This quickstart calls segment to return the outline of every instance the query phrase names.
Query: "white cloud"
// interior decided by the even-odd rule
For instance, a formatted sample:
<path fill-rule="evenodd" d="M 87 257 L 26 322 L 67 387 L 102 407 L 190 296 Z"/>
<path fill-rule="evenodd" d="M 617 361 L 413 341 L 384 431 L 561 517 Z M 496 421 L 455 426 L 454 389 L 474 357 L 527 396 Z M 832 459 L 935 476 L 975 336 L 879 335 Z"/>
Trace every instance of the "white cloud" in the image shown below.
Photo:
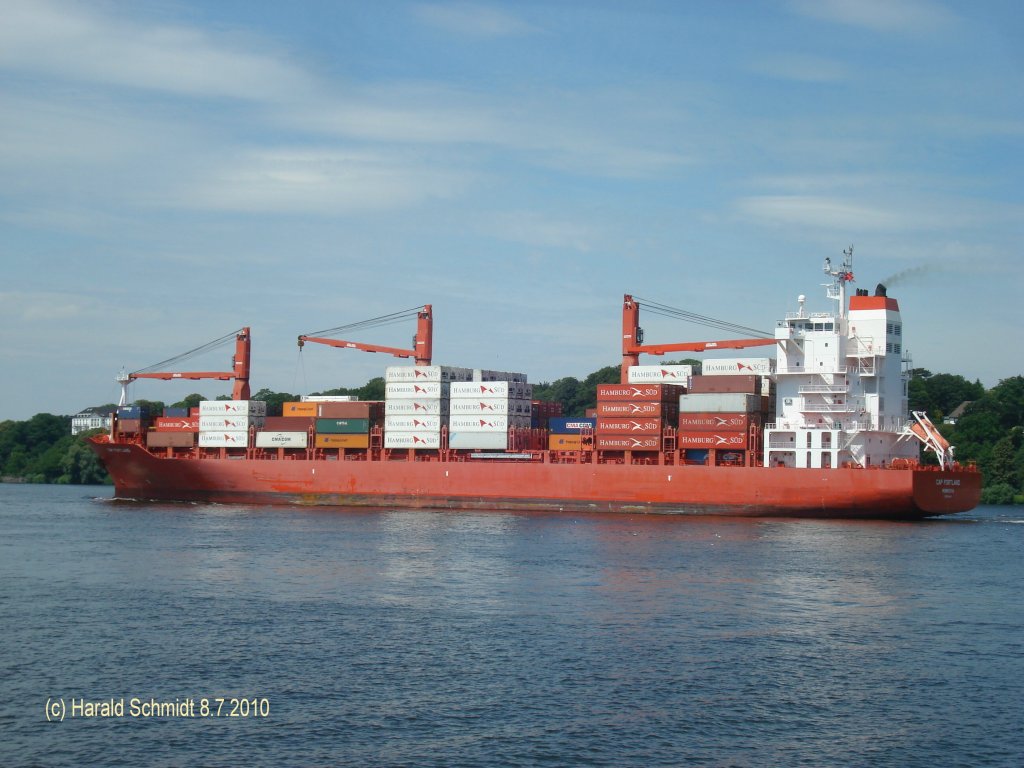
<path fill-rule="evenodd" d="M 187 207 L 250 212 L 279 212 L 333 214 L 408 206 L 429 198 L 448 197 L 463 189 L 470 179 L 464 174 L 369 151 L 346 151 L 328 148 L 258 149 L 236 155 L 202 176 L 176 202 Z"/>
<path fill-rule="evenodd" d="M 424 4 L 414 7 L 414 14 L 424 23 L 460 35 L 481 38 L 491 38 L 527 34 L 534 31 L 532 26 L 502 9 L 491 6 L 466 2 Z"/>
<path fill-rule="evenodd" d="M 935 30 L 952 23 L 952 16 L 947 10 L 926 0 L 790 0 L 790 5 L 795 12 L 825 21 L 886 32 L 918 32 Z"/>
<path fill-rule="evenodd" d="M 145 89 L 193 96 L 256 99 L 281 98 L 309 88 L 310 77 L 278 56 L 257 53 L 252 40 L 238 41 L 237 45 L 228 45 L 224 35 L 216 39 L 196 28 L 131 21 L 87 9 L 81 5 L 38 0 L 13 0 L 4 4 L 0 38 L 0 68 L 48 75 L 74 81 Z"/>
<path fill-rule="evenodd" d="M 746 197 L 739 200 L 737 206 L 741 213 L 766 223 L 784 226 L 797 226 L 819 229 L 823 228 L 851 232 L 890 231 L 907 228 L 907 219 L 899 213 L 889 208 L 836 198 L 804 195 L 768 195 Z"/>

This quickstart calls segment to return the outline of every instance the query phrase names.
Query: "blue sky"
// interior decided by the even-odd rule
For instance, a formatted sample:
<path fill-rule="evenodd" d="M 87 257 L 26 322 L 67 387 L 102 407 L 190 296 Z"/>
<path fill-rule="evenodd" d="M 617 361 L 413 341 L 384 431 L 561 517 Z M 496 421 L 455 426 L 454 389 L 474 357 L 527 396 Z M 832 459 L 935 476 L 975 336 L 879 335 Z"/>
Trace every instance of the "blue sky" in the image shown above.
<path fill-rule="evenodd" d="M 143 368 L 247 325 L 253 328 L 253 386 L 297 393 L 362 384 L 394 361 L 377 355 L 295 344 L 296 336 L 428 303 L 435 307 L 435 363 L 525 371 L 534 382 L 578 375 L 618 362 L 622 294 L 629 294 L 766 330 L 806 293 L 810 310 L 825 311 L 820 264 L 853 243 L 858 288 L 887 279 L 903 310 L 906 343 L 916 366 L 979 378 L 988 386 L 1024 372 L 1021 245 L 1024 240 L 1024 7 L 1016 2 L 932 2 L 928 0 L 779 0 L 775 2 L 293 2 L 67 2 L 6 0 L 0 30 L 0 362 L 0 419 L 74 411 L 118 398 L 117 371 Z M 229 392 L 228 384 L 139 382 L 131 395 L 171 402 L 194 390 L 211 397 Z M 642 319 L 648 342 L 715 339 L 716 333 L 649 315 Z M 356 339 L 404 347 L 414 331 L 411 320 Z M 219 369 L 229 365 L 227 347 L 187 366 Z"/>

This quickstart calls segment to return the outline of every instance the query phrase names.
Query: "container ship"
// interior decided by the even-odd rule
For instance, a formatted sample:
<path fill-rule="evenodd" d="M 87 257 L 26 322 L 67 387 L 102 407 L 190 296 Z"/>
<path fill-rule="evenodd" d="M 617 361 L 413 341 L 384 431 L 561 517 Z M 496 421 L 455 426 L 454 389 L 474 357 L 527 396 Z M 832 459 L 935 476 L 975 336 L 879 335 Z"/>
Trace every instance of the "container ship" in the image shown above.
<path fill-rule="evenodd" d="M 92 445 L 114 480 L 116 497 L 136 500 L 474 510 L 535 510 L 838 518 L 914 519 L 969 511 L 979 503 L 982 477 L 974 467 L 957 464 L 953 450 L 923 412 L 908 413 L 909 363 L 898 302 L 880 285 L 872 292 L 853 289 L 852 247 L 837 268 L 826 258 L 826 296 L 837 305 L 832 312 L 807 312 L 803 295 L 771 333 L 748 339 L 644 345 L 639 300 L 626 294 L 622 310 L 622 371 L 620 383 L 598 385 L 596 408 L 585 417 L 562 416 L 559 405 L 535 400 L 525 374 L 432 364 L 432 306 L 415 308 L 417 328 L 411 350 L 333 339 L 327 331 L 299 337 L 299 341 L 389 354 L 415 363 L 386 367 L 384 401 L 321 397 L 282 404 L 282 415 L 267 415 L 266 403 L 249 398 L 250 330 L 236 332 L 232 370 L 173 373 L 149 369 L 121 376 L 123 397 L 109 434 L 92 437 Z M 166 409 L 159 417 L 127 404 L 127 384 L 140 378 L 233 380 L 232 399 L 205 401 L 190 409 Z M 640 355 L 742 349 L 773 346 L 774 356 L 705 359 L 698 374 L 688 365 L 639 365 Z M 922 450 L 935 454 L 935 463 L 921 463 Z"/>

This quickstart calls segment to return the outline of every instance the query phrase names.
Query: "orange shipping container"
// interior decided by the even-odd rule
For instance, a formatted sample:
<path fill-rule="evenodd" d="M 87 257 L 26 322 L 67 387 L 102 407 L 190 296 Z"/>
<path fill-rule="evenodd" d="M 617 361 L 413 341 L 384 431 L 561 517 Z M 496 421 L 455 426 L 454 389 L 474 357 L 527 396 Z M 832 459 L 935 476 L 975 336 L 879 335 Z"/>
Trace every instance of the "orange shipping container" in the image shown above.
<path fill-rule="evenodd" d="M 548 445 L 548 449 L 554 451 L 582 450 L 582 435 L 553 434 L 549 436 Z"/>
<path fill-rule="evenodd" d="M 698 375 L 692 377 L 689 389 L 689 394 L 724 393 L 737 393 L 761 395 L 761 377 L 753 375 Z"/>
<path fill-rule="evenodd" d="M 621 401 L 662 401 L 666 396 L 664 386 L 659 384 L 602 384 L 597 386 L 597 398 L 599 402 L 616 400 Z M 672 388 L 673 393 L 678 397 L 678 390 Z"/>
<path fill-rule="evenodd" d="M 597 418 L 596 430 L 597 434 L 621 434 L 651 436 L 660 434 L 662 430 L 662 423 L 660 419 L 647 417 L 635 418 L 600 417 Z"/>
<path fill-rule="evenodd" d="M 316 434 L 314 446 L 317 448 L 368 448 L 369 444 L 369 434 Z"/>
<path fill-rule="evenodd" d="M 318 417 L 318 403 L 314 402 L 285 402 L 282 406 L 282 415 L 288 417 L 295 417 L 299 416 L 306 417 Z"/>
<path fill-rule="evenodd" d="M 147 447 L 153 448 L 164 447 L 175 447 L 190 448 L 194 446 L 196 438 L 196 432 L 190 431 L 151 431 L 147 433 Z"/>
<path fill-rule="evenodd" d="M 732 432 L 747 431 L 752 424 L 760 424 L 759 414 L 739 413 L 680 413 L 678 423 L 680 432 L 704 432 L 709 431 Z"/>
<path fill-rule="evenodd" d="M 625 401 L 602 401 L 597 404 L 596 412 L 598 416 L 629 417 L 644 417 L 671 418 L 674 412 L 678 411 L 678 404 L 666 403 L 651 401 L 639 401 L 635 402 Z"/>
<path fill-rule="evenodd" d="M 596 435 L 595 440 L 596 449 L 605 450 L 659 450 L 661 446 L 661 437 L 634 436 Z"/>
<path fill-rule="evenodd" d="M 746 432 L 692 432 L 685 434 L 677 434 L 677 447 L 684 449 L 699 448 L 722 449 L 736 449 L 743 450 L 747 448 L 748 436 Z"/>
<path fill-rule="evenodd" d="M 323 418 L 341 419 L 352 418 L 361 418 L 375 420 L 379 419 L 383 412 L 383 403 L 379 401 L 352 401 L 350 402 L 324 402 L 318 403 L 318 417 Z"/>

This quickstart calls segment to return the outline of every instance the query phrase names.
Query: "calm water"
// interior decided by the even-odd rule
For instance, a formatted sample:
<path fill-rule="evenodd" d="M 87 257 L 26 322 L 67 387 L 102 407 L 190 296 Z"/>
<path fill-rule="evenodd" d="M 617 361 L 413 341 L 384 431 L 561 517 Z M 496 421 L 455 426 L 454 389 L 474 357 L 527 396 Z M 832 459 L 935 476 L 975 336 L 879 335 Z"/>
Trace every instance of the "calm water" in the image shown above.
<path fill-rule="evenodd" d="M 110 502 L 110 489 L 0 485 L 0 765 L 47 765 L 728 766 L 969 766 L 1024 765 L 1024 508 L 987 508 L 951 521 L 891 524 L 480 513 L 348 512 L 203 505 L 140 505 Z M 199 701 L 226 697 L 221 718 L 131 717 L 130 701 Z M 126 700 L 124 717 L 72 717 L 72 700 Z M 266 699 L 269 717 L 225 717 L 232 697 Z M 47 723 L 47 700 L 64 702 L 64 722 Z"/>

